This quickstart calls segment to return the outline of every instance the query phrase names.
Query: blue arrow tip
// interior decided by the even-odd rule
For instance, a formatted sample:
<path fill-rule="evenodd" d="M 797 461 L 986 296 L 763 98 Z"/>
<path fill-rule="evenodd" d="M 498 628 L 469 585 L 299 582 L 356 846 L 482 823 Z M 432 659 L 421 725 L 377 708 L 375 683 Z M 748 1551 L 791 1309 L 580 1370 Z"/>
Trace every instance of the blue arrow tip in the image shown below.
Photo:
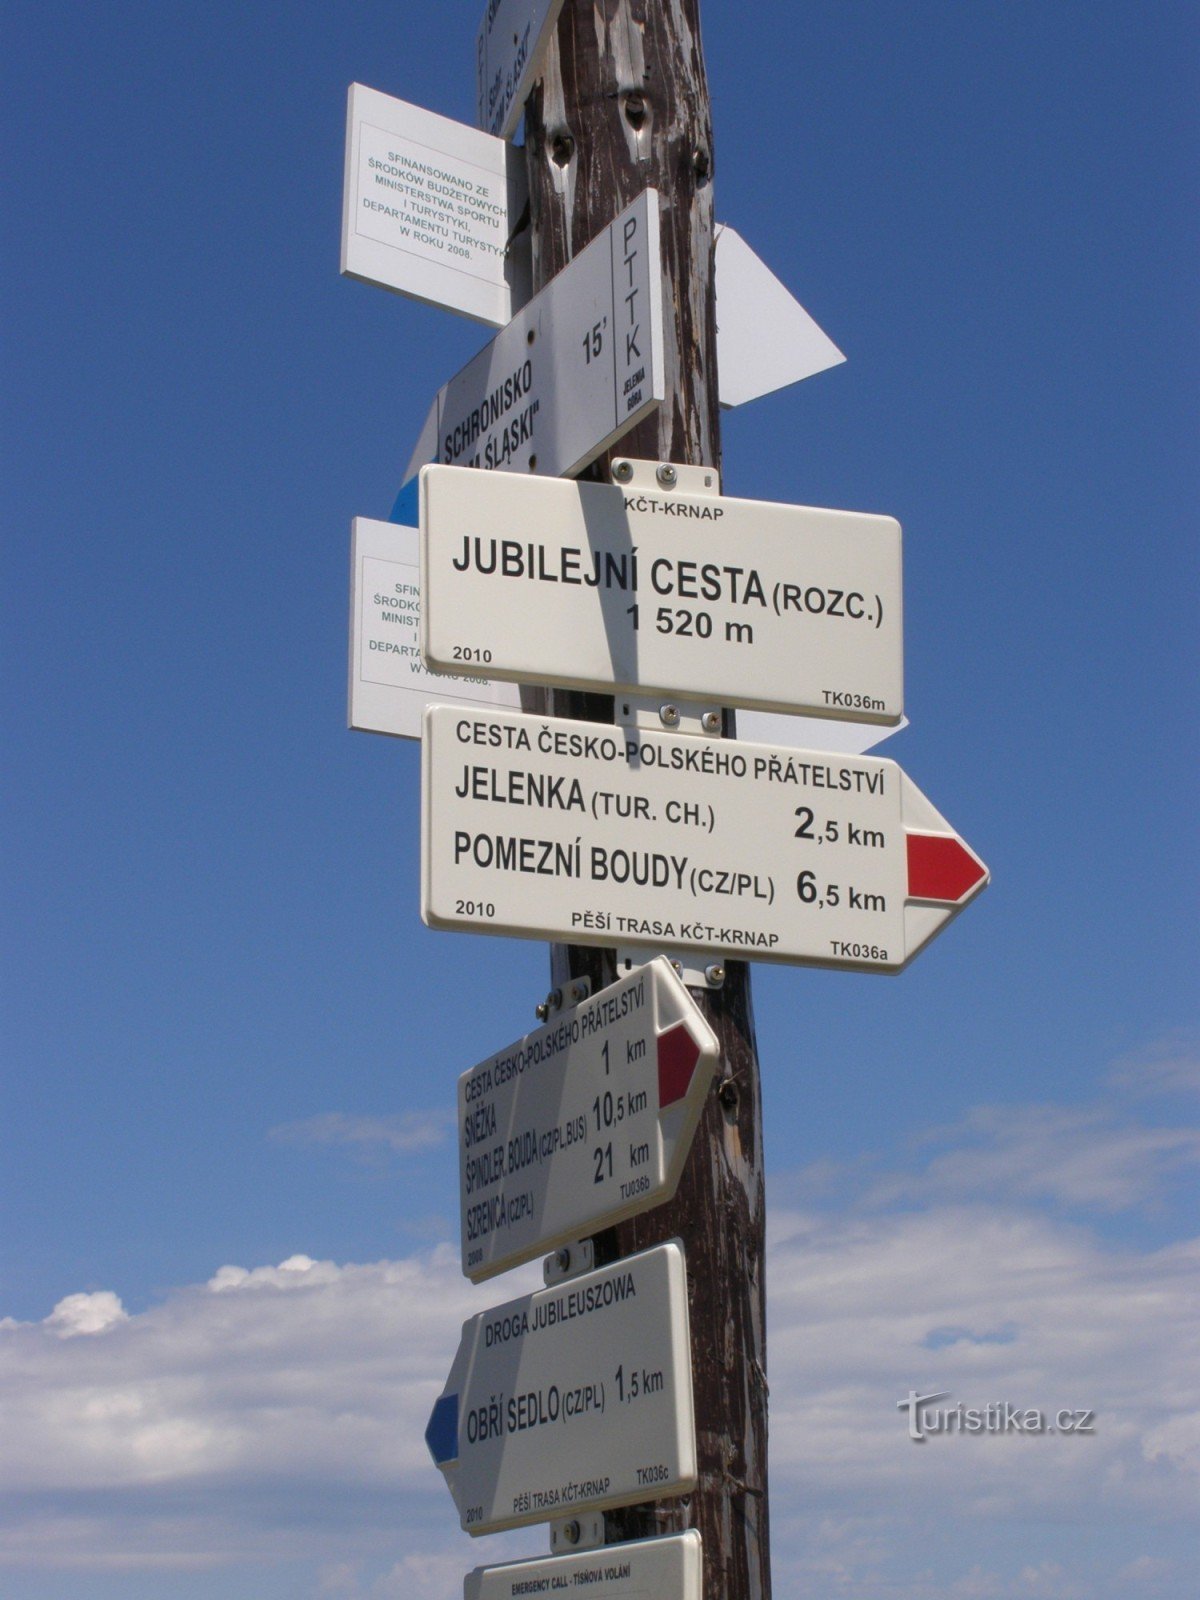
<path fill-rule="evenodd" d="M 458 1459 L 458 1393 L 443 1394 L 435 1404 L 425 1434 L 425 1440 L 435 1464 L 440 1467 Z"/>
<path fill-rule="evenodd" d="M 414 527 L 419 526 L 419 514 L 418 480 L 415 476 L 405 484 L 398 493 L 389 518 L 392 523 Z"/>

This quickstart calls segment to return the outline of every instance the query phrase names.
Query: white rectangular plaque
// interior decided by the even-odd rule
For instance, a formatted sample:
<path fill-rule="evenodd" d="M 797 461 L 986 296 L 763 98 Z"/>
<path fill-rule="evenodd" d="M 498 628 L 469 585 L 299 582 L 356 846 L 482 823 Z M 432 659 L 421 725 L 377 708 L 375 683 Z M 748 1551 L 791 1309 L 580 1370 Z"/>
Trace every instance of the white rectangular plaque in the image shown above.
<path fill-rule="evenodd" d="M 585 1508 L 604 1509 L 684 1493 L 696 1485 L 696 1458 L 685 1268 L 682 1247 L 673 1241 L 507 1303 L 468 1319 L 441 1398 L 436 1402 L 424 1437 L 458 1507 L 461 1525 L 473 1535 L 566 1516 Z"/>
<path fill-rule="evenodd" d="M 520 706 L 520 689 L 515 683 L 489 681 L 470 671 L 451 675 L 429 670 L 419 649 L 420 585 L 417 529 L 366 518 L 355 518 L 352 525 L 349 690 L 349 727 L 420 740 L 424 709 L 433 702 L 470 706 Z"/>
<path fill-rule="evenodd" d="M 528 245 L 508 251 L 512 220 L 521 217 L 526 193 L 524 154 L 501 139 L 355 83 L 349 89 L 341 251 L 341 272 L 495 326 L 503 326 L 529 297 Z"/>
<path fill-rule="evenodd" d="M 903 712 L 903 636 L 900 526 L 891 517 L 739 499 L 655 485 L 653 465 L 630 463 L 640 475 L 627 485 L 530 479 L 428 465 L 420 473 L 422 544 L 422 645 L 428 663 L 451 671 L 475 667 L 496 678 L 706 700 L 713 703 L 894 724 Z"/>
<path fill-rule="evenodd" d="M 477 38 L 476 62 L 477 80 L 477 113 L 479 126 L 494 135 L 511 138 L 520 123 L 526 99 L 543 66 L 545 55 L 562 6 L 562 0 L 489 0 Z"/>
<path fill-rule="evenodd" d="M 716 951 L 748 958 L 878 971 L 900 970 L 988 881 L 987 869 L 902 771 L 886 758 L 841 756 L 497 711 L 471 713 L 436 706 L 427 711 L 422 749 L 422 914 L 428 925 L 587 944 Z"/>
<path fill-rule="evenodd" d="M 665 386 L 658 194 L 647 189 L 539 292 L 485 348 L 437 393 L 406 476 L 428 459 L 458 466 L 553 477 L 571 474 L 586 465 L 647 414 L 662 398 Z"/>
<path fill-rule="evenodd" d="M 595 1600 L 701 1600 L 702 1549 L 700 1533 L 693 1529 L 681 1534 L 617 1544 L 575 1554 L 477 1568 L 464 1578 L 464 1600 L 519 1600 L 524 1597 L 582 1589 Z"/>
<path fill-rule="evenodd" d="M 478 1282 L 569 1240 L 585 1236 L 668 1200 L 676 1188 L 719 1057 L 719 1042 L 668 962 L 660 957 L 560 1014 L 459 1077 L 458 1094 L 462 1259 L 464 1274 Z"/>

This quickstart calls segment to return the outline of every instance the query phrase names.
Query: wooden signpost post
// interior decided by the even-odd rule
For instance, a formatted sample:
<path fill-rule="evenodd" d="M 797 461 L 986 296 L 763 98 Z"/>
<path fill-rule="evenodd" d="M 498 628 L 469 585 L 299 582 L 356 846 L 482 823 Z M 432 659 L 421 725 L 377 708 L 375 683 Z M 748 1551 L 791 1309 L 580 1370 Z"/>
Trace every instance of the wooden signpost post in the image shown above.
<path fill-rule="evenodd" d="M 713 137 L 697 0 L 614 0 L 598 23 L 590 0 L 566 0 L 544 76 L 527 103 L 525 127 L 535 288 L 552 276 L 645 187 L 654 185 L 671 198 L 659 230 L 665 277 L 665 397 L 656 414 L 620 441 L 622 456 L 721 468 L 714 280 Z M 698 1483 L 688 1502 L 668 1500 L 607 1514 L 609 1539 L 698 1530 L 703 1544 L 705 1600 L 765 1600 L 771 1593 L 768 1533 L 765 1230 L 761 1097 L 746 962 L 723 962 L 722 982 L 695 996 L 722 1046 L 722 1086 L 707 1102 L 684 1175 L 673 1202 L 608 1230 L 595 1241 L 601 1259 L 614 1259 L 675 1236 L 682 1240 L 691 1270 L 691 1318 Z M 586 974 L 596 989 L 617 976 L 615 950 L 555 945 L 551 969 L 556 984 Z M 611 700 L 570 690 L 553 690 L 549 708 L 558 715 L 611 718 Z M 603 461 L 592 472 L 600 482 L 610 478 Z"/>
<path fill-rule="evenodd" d="M 555 940 L 543 1025 L 461 1075 L 458 1110 L 463 1271 L 478 1282 L 545 1251 L 546 1287 L 468 1320 L 425 1438 L 471 1534 L 549 1521 L 551 1556 L 468 1573 L 466 1600 L 581 1586 L 616 1600 L 770 1600 L 763 1127 L 748 964 L 754 959 L 897 972 L 987 884 L 987 869 L 897 766 L 847 751 L 830 718 L 885 729 L 903 719 L 900 527 L 890 518 L 725 498 L 721 493 L 712 130 L 695 0 L 488 0 L 477 46 L 480 133 L 357 86 L 350 98 L 343 271 L 501 326 L 495 341 L 438 393 L 411 466 L 422 470 L 422 563 L 380 523 L 356 523 L 352 589 L 351 725 L 406 736 L 422 737 L 422 913 L 431 925 Z M 725 320 L 732 404 L 841 359 L 820 331 L 798 326 L 789 296 L 731 231 L 724 252 L 751 321 Z M 739 707 L 776 722 L 802 712 L 832 736 L 808 749 L 735 726 Z M 480 203 L 468 208 L 459 191 L 477 168 Z"/>

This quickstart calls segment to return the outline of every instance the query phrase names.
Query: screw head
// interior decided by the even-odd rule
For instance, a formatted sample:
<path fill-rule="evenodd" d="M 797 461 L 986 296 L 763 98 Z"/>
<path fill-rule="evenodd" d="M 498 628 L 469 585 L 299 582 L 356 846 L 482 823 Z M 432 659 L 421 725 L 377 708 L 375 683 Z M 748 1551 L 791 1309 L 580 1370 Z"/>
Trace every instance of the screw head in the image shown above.
<path fill-rule="evenodd" d="M 539 1020 L 544 1022 L 548 1019 L 549 1011 L 549 1007 L 544 1001 L 535 1005 L 535 1014 Z"/>
<path fill-rule="evenodd" d="M 677 470 L 673 465 L 665 463 L 658 466 L 656 473 L 657 480 L 663 487 L 673 487 L 677 483 L 678 477 Z"/>
<path fill-rule="evenodd" d="M 612 478 L 619 483 L 626 483 L 630 481 L 633 475 L 633 467 L 631 462 L 627 460 L 619 460 L 612 465 Z"/>
<path fill-rule="evenodd" d="M 660 707 L 660 718 L 664 725 L 672 727 L 678 725 L 680 718 L 680 712 L 676 706 L 669 704 L 665 704 Z"/>
<path fill-rule="evenodd" d="M 711 710 L 704 713 L 701 720 L 704 730 L 708 732 L 720 732 L 722 727 L 722 717 L 720 711 Z"/>
<path fill-rule="evenodd" d="M 726 975 L 725 967 L 717 962 L 706 967 L 705 972 L 705 979 L 711 987 L 719 987 L 723 985 Z"/>
<path fill-rule="evenodd" d="M 572 1545 L 578 1544 L 581 1534 L 580 1524 L 577 1519 L 572 1519 L 564 1524 L 562 1531 L 563 1537 L 566 1542 Z"/>

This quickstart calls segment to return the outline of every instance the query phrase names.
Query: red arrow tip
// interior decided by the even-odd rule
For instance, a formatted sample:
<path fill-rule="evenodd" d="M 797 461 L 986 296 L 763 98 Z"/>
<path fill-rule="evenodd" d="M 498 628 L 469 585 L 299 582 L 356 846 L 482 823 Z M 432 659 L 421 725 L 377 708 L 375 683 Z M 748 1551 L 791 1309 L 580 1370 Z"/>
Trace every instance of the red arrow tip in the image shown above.
<path fill-rule="evenodd" d="M 659 1108 L 664 1109 L 682 1099 L 686 1094 L 700 1056 L 700 1048 L 692 1036 L 685 1023 L 679 1023 L 657 1037 Z"/>
<path fill-rule="evenodd" d="M 958 837 L 952 836 L 909 832 L 907 838 L 908 898 L 940 901 L 956 904 L 988 877 L 987 870 Z"/>

